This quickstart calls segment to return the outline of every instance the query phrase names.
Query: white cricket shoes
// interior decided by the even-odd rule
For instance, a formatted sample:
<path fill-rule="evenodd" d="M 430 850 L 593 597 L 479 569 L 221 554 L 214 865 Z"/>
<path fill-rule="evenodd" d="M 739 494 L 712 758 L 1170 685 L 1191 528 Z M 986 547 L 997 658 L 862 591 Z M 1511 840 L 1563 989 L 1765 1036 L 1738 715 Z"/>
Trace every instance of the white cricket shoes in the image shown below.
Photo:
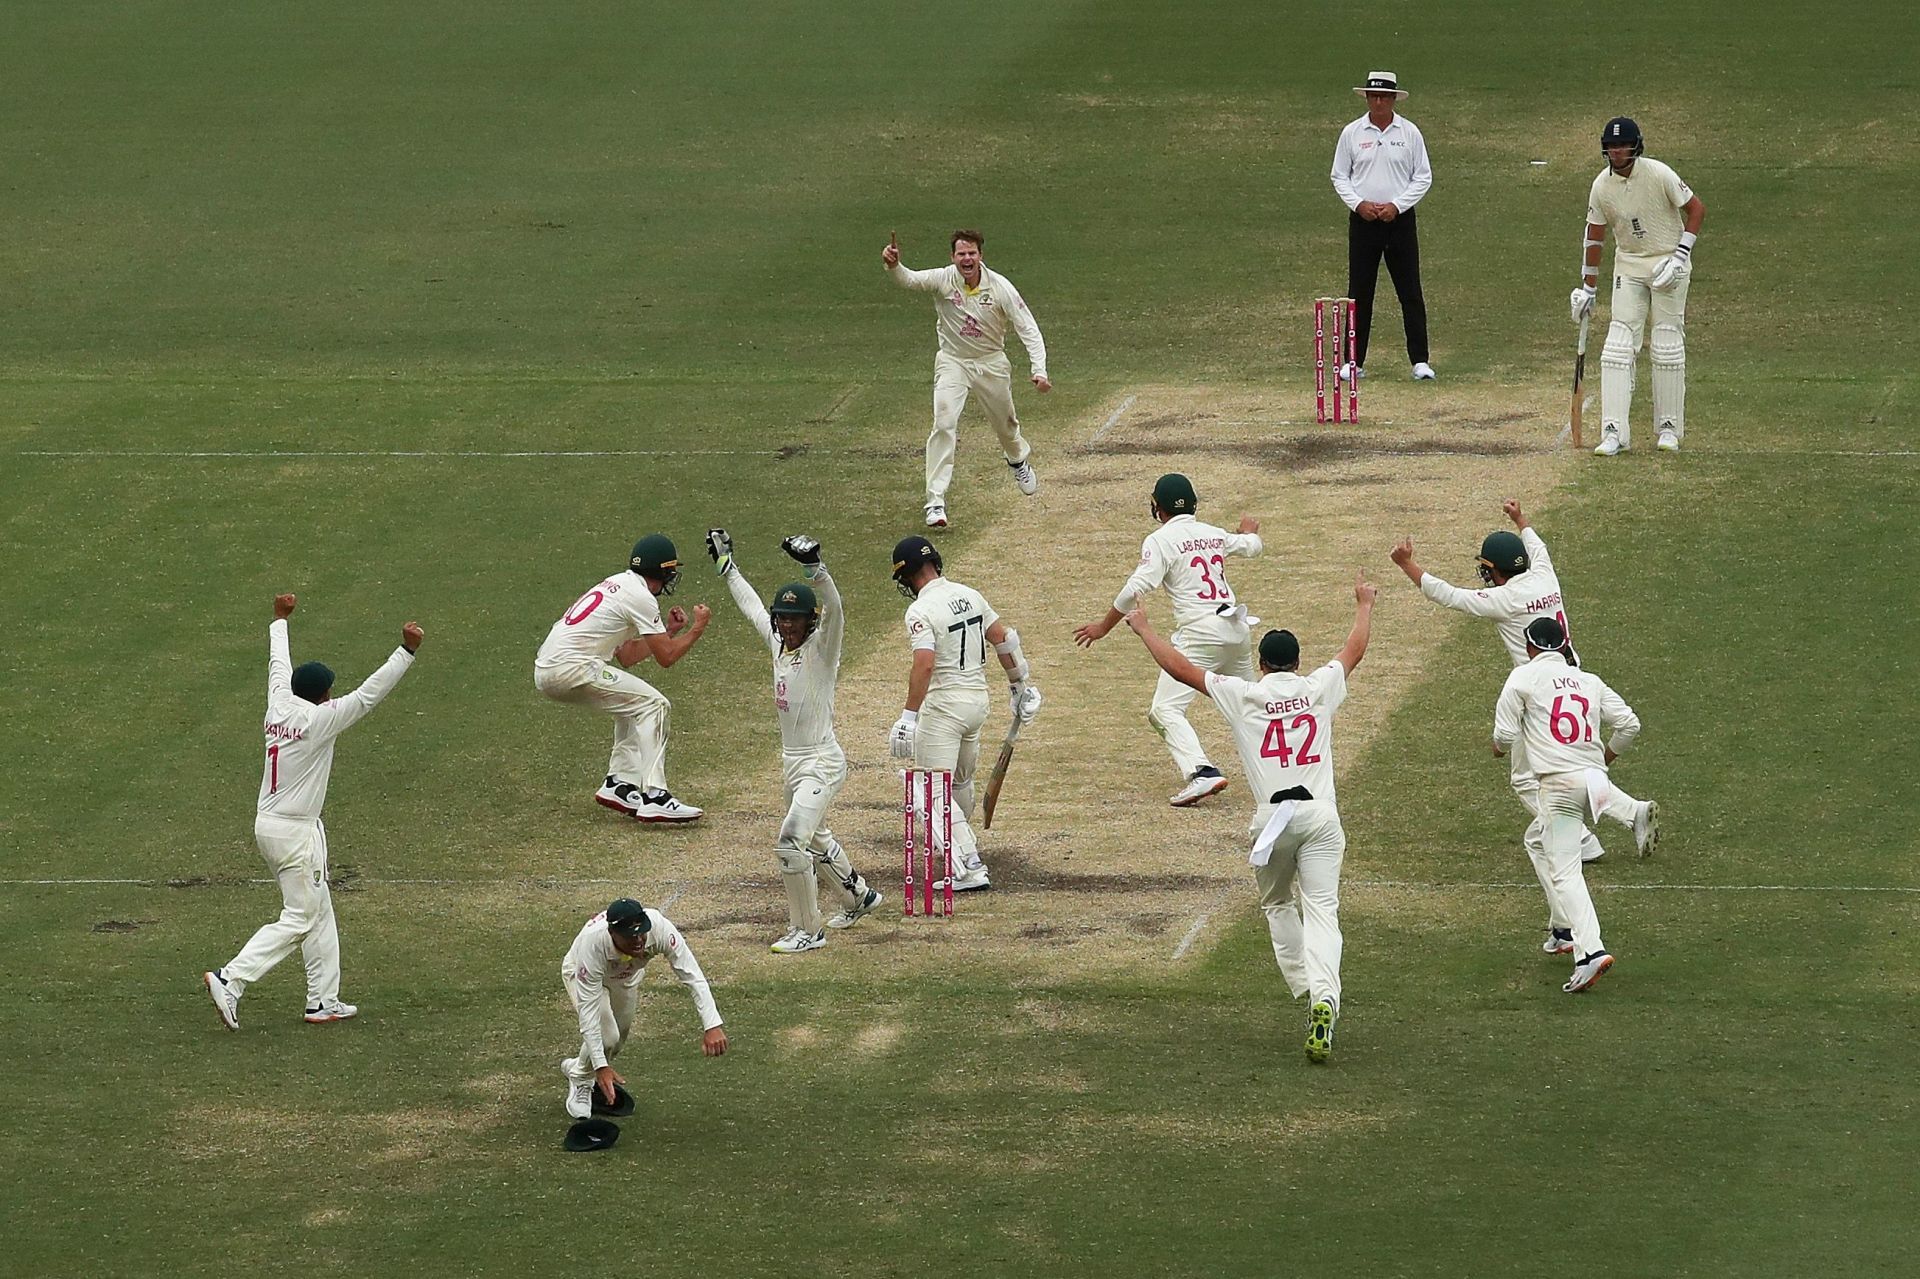
<path fill-rule="evenodd" d="M 565 1111 L 572 1119 L 586 1119 L 591 1117 L 596 1080 L 591 1071 L 583 1078 L 577 1078 L 574 1073 L 581 1065 L 576 1057 L 562 1060 L 561 1068 L 568 1081 L 565 1099 Z"/>
<path fill-rule="evenodd" d="M 204 972 L 203 980 L 207 990 L 226 1028 L 231 1031 L 238 1031 L 237 1004 L 239 997 L 228 984 L 224 977 L 224 970 Z"/>
<path fill-rule="evenodd" d="M 930 528 L 945 528 L 949 524 L 945 502 L 935 501 L 927 504 L 925 510 L 925 525 Z"/>
<path fill-rule="evenodd" d="M 794 929 L 770 945 L 770 952 L 777 954 L 793 954 L 823 947 L 826 943 L 824 931 L 819 933 L 810 933 L 802 929 Z"/>
<path fill-rule="evenodd" d="M 1614 959 L 1608 952 L 1598 951 L 1576 962 L 1572 978 L 1563 987 L 1563 991 L 1570 993 L 1580 993 L 1590 988 L 1614 963 Z"/>
<path fill-rule="evenodd" d="M 704 809 L 683 803 L 663 789 L 650 792 L 639 792 L 639 804 L 631 814 L 636 821 L 648 823 L 685 823 L 697 820 L 703 815 Z"/>
<path fill-rule="evenodd" d="M 862 918 L 873 911 L 883 900 L 882 895 L 876 890 L 869 888 L 859 904 L 836 913 L 826 921 L 827 927 L 835 929 L 845 929 L 853 926 Z"/>
<path fill-rule="evenodd" d="M 1549 955 L 1571 954 L 1575 949 L 1570 928 L 1557 928 L 1549 927 L 1547 939 L 1541 945 L 1542 952 Z"/>
<path fill-rule="evenodd" d="M 1602 440 L 1593 450 L 1594 455 L 1604 457 L 1612 457 L 1623 451 L 1623 447 L 1617 426 L 1609 424 L 1604 427 Z"/>
<path fill-rule="evenodd" d="M 1169 804 L 1177 808 L 1189 807 L 1225 789 L 1229 782 L 1216 767 L 1204 766 L 1197 769 L 1187 785 L 1170 797 Z"/>
<path fill-rule="evenodd" d="M 965 870 L 954 878 L 951 889 L 956 893 L 989 889 L 992 887 L 988 870 L 984 863 L 977 863 L 971 868 Z"/>
<path fill-rule="evenodd" d="M 1657 801 L 1648 800 L 1643 802 L 1635 814 L 1633 822 L 1633 832 L 1636 848 L 1641 858 L 1651 857 L 1658 847 L 1660 836 Z"/>
<path fill-rule="evenodd" d="M 1336 373 L 1336 384 L 1343 383 L 1356 383 L 1365 376 L 1364 369 L 1351 362 L 1347 362 L 1340 365 Z"/>
<path fill-rule="evenodd" d="M 1680 448 L 1679 438 L 1673 427 L 1662 427 L 1659 432 L 1658 440 L 1656 446 L 1658 450 L 1668 452 L 1678 452 Z"/>
<path fill-rule="evenodd" d="M 595 803 L 632 817 L 641 803 L 639 786 L 623 781 L 610 774 L 601 788 L 596 792 Z"/>
<path fill-rule="evenodd" d="M 1412 379 L 1418 381 L 1432 381 L 1437 380 L 1437 374 L 1429 363 L 1423 361 L 1415 363 L 1412 367 Z"/>
<path fill-rule="evenodd" d="M 358 1014 L 357 1006 L 345 1003 L 336 998 L 307 1006 L 304 1015 L 304 1021 L 314 1024 L 323 1024 L 350 1019 Z"/>
<path fill-rule="evenodd" d="M 1037 493 L 1038 485 L 1037 475 L 1028 460 L 1017 463 L 1009 462 L 1015 483 L 1023 495 L 1032 496 Z"/>

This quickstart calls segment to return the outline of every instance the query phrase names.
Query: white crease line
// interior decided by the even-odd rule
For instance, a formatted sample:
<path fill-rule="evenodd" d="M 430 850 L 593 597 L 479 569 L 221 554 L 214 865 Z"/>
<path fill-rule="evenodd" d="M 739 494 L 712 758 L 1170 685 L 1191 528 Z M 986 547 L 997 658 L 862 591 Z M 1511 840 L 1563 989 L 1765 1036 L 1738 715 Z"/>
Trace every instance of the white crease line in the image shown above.
<path fill-rule="evenodd" d="M 1208 903 L 1205 909 L 1197 916 L 1192 925 L 1173 951 L 1172 959 L 1177 961 L 1184 956 L 1210 920 L 1211 914 L 1223 904 L 1229 895 L 1239 887 L 1238 883 L 1224 885 Z"/>
<path fill-rule="evenodd" d="M 862 384 L 850 384 L 833 403 L 824 415 L 817 418 L 809 419 L 809 424 L 827 424 L 833 422 L 839 413 L 845 406 L 862 388 Z"/>
<path fill-rule="evenodd" d="M 685 890 L 685 882 L 675 884 L 666 897 L 661 901 L 656 909 L 663 913 L 677 901 L 681 898 Z"/>
<path fill-rule="evenodd" d="M 1920 886 L 1826 884 L 1822 885 L 1661 883 L 1625 884 L 1591 883 L 1590 891 L 1859 893 L 1920 896 Z M 349 885 L 492 887 L 514 886 L 556 889 L 583 886 L 631 884 L 629 879 L 593 878 L 565 880 L 534 878 L 391 878 L 354 876 Z M 0 886 L 96 886 L 202 887 L 239 883 L 265 885 L 279 882 L 268 878 L 210 881 L 186 878 L 174 880 L 147 878 L 0 878 Z M 1348 888 L 1391 889 L 1440 892 L 1464 890 L 1539 890 L 1538 881 L 1435 882 L 1357 879 L 1344 882 Z M 1237 882 L 1222 888 L 1183 941 L 1175 957 L 1184 951 L 1214 909 L 1238 886 Z M 667 900 L 676 900 L 685 893 L 685 884 L 676 884 Z"/>
<path fill-rule="evenodd" d="M 1106 434 L 1121 418 L 1137 400 L 1137 394 L 1129 394 L 1096 432 L 1089 444 L 1089 447 L 1097 445 Z"/>
<path fill-rule="evenodd" d="M 757 449 L 664 449 L 660 450 L 494 451 L 470 450 L 284 450 L 232 451 L 52 450 L 21 450 L 12 455 L 23 457 L 92 459 L 97 458 L 244 459 L 315 458 L 458 458 L 462 459 L 593 458 L 697 456 L 778 456 L 783 450 Z"/>

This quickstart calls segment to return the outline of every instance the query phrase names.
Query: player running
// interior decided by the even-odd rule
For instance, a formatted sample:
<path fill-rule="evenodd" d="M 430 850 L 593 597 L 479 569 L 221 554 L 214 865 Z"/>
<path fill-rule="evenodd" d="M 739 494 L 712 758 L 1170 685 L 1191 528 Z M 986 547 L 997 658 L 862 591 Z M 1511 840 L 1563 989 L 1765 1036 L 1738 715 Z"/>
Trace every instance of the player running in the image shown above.
<path fill-rule="evenodd" d="M 924 771 L 951 771 L 953 791 L 952 836 L 953 892 L 990 889 L 990 877 L 971 827 L 980 736 L 989 706 L 984 654 L 991 645 L 1009 679 L 1012 713 L 1029 722 L 1040 708 L 1041 694 L 1033 685 L 1017 632 L 1007 625 L 976 590 L 943 576 L 943 560 L 927 538 L 913 535 L 895 545 L 892 576 L 901 592 L 913 601 L 904 617 L 912 655 L 905 706 L 889 735 L 891 754 Z M 936 847 L 945 852 L 946 831 L 927 814 L 923 828 L 936 831 Z"/>
<path fill-rule="evenodd" d="M 1175 626 L 1170 642 L 1199 668 L 1249 681 L 1254 675 L 1250 627 L 1258 623 L 1237 600 L 1226 575 L 1225 557 L 1259 555 L 1263 549 L 1258 520 L 1243 515 L 1235 533 L 1196 520 L 1197 495 L 1186 475 L 1166 474 L 1154 484 L 1149 511 L 1160 526 L 1143 540 L 1139 563 L 1103 619 L 1077 628 L 1074 641 L 1087 648 L 1108 634 L 1127 612 L 1142 606 L 1146 593 L 1164 587 L 1172 604 Z M 1169 801 L 1174 808 L 1191 806 L 1224 789 L 1229 781 L 1208 758 L 1186 716 L 1196 691 L 1163 671 L 1148 713 L 1149 722 L 1163 739 L 1186 784 Z"/>
<path fill-rule="evenodd" d="M 1293 997 L 1311 996 L 1305 1052 L 1310 1063 L 1328 1060 L 1341 997 L 1340 969 L 1343 941 L 1338 918 L 1338 889 L 1346 839 L 1334 799 L 1333 720 L 1347 692 L 1347 677 L 1365 657 L 1377 587 L 1355 578 L 1355 623 L 1336 658 L 1306 677 L 1299 674 L 1300 644 L 1289 630 L 1268 630 L 1259 644 L 1260 678 L 1256 681 L 1205 671 L 1152 630 L 1140 609 L 1125 615 L 1166 675 L 1211 698 L 1227 720 L 1257 801 L 1249 832 L 1256 836 L 1250 856 L 1277 963 Z"/>
<path fill-rule="evenodd" d="M 790 930 L 769 947 L 775 954 L 799 953 L 825 945 L 825 927 L 851 927 L 880 904 L 881 898 L 851 866 L 846 853 L 825 824 L 826 812 L 848 776 L 847 762 L 834 730 L 834 701 L 845 626 L 841 597 L 822 560 L 818 540 L 802 534 L 787 538 L 781 548 L 803 567 L 807 580 L 782 584 L 764 607 L 737 565 L 729 532 L 711 528 L 706 539 L 708 552 L 739 608 L 773 656 L 773 697 L 782 735 L 782 767 L 787 808 L 775 849 L 789 903 Z M 843 907 L 823 925 L 819 900 L 819 880 L 830 875 Z"/>

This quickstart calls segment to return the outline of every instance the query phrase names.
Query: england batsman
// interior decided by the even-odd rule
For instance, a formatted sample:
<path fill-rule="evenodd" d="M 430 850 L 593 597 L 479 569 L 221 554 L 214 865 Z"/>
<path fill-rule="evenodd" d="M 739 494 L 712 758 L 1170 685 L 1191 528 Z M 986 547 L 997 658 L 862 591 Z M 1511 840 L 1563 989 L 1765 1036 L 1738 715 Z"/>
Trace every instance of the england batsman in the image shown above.
<path fill-rule="evenodd" d="M 665 756 L 670 701 L 650 684 L 625 670 L 651 656 L 663 670 L 681 659 L 702 636 L 712 616 L 706 604 L 695 605 L 690 619 L 676 606 L 663 621 L 657 597 L 670 594 L 681 573 L 676 548 L 664 534 L 653 533 L 635 542 L 627 570 L 604 579 L 581 595 L 552 626 L 537 655 L 534 673 L 536 688 L 551 700 L 592 706 L 614 717 L 614 740 L 605 780 L 595 796 L 595 802 L 643 822 L 678 823 L 698 820 L 704 810 L 677 800 L 666 787 Z"/>
<path fill-rule="evenodd" d="M 663 915 L 623 897 L 589 919 L 575 938 L 560 967 L 563 985 L 576 1012 L 581 1041 L 577 1054 L 559 1063 L 566 1080 L 565 1110 L 572 1119 L 585 1119 L 591 1115 L 597 1090 L 604 1105 L 616 1102 L 616 1086 L 627 1082 L 610 1064 L 627 1042 L 636 1006 L 637 989 L 652 958 L 663 957 L 692 998 L 703 1027 L 701 1049 L 708 1058 L 723 1055 L 730 1045 L 706 977 L 679 930 Z"/>
<path fill-rule="evenodd" d="M 1255 837 L 1250 858 L 1277 963 L 1293 997 L 1311 996 L 1305 1052 L 1310 1062 L 1323 1063 L 1329 1058 L 1341 997 L 1340 966 L 1343 944 L 1338 917 L 1338 889 L 1346 839 L 1334 798 L 1333 716 L 1346 697 L 1347 677 L 1365 657 L 1377 588 L 1356 577 L 1354 624 L 1336 658 L 1304 678 L 1299 674 L 1300 644 L 1289 630 L 1268 630 L 1259 644 L 1259 679 L 1251 680 L 1205 671 L 1151 629 L 1142 610 L 1132 610 L 1126 618 L 1166 674 L 1209 696 L 1227 720 L 1257 800 L 1249 832 Z"/>
<path fill-rule="evenodd" d="M 834 701 L 845 628 L 842 598 L 824 564 L 817 539 L 801 534 L 783 540 L 782 549 L 803 568 L 807 580 L 785 583 L 764 606 L 738 566 L 731 536 L 724 528 L 707 532 L 707 549 L 737 605 L 773 656 L 772 692 L 782 737 L 782 768 L 787 810 L 774 847 L 789 903 L 789 930 L 769 947 L 775 954 L 799 953 L 825 945 L 827 927 L 850 928 L 878 905 L 882 898 L 852 867 L 846 853 L 825 824 L 826 812 L 848 776 L 847 762 L 834 730 Z M 830 878 L 842 908 L 823 922 L 819 899 L 820 880 Z"/>
<path fill-rule="evenodd" d="M 1538 851 L 1531 849 L 1540 877 L 1556 900 L 1555 910 L 1569 921 L 1574 970 L 1562 990 L 1574 994 L 1589 988 L 1615 962 L 1603 945 L 1597 916 L 1584 881 L 1579 850 L 1588 817 L 1604 800 L 1610 787 L 1606 767 L 1633 743 L 1642 725 L 1630 706 L 1595 674 L 1579 667 L 1568 649 L 1565 629 L 1553 617 L 1538 617 L 1524 631 L 1527 660 L 1511 672 L 1496 704 L 1492 750 L 1496 757 L 1523 746 L 1538 780 L 1539 814 L 1546 833 Z"/>
<path fill-rule="evenodd" d="M 293 593 L 275 596 L 269 638 L 268 704 L 264 724 L 265 754 L 254 828 L 256 846 L 283 893 L 283 910 L 275 920 L 261 927 L 226 966 L 203 974 L 204 983 L 225 1027 L 238 1030 L 237 1003 L 249 984 L 260 979 L 298 947 L 307 973 L 306 1023 L 325 1024 L 352 1018 L 359 1009 L 339 999 L 341 972 L 338 934 L 328 883 L 328 844 L 322 817 L 337 738 L 374 709 L 408 671 L 423 640 L 423 630 L 413 621 L 403 625 L 401 645 L 352 693 L 332 698 L 333 672 L 317 660 L 291 666 L 288 621 L 298 602 Z"/>
<path fill-rule="evenodd" d="M 1143 540 L 1138 565 L 1103 618 L 1076 629 L 1075 642 L 1086 648 L 1105 636 L 1153 590 L 1164 588 L 1172 605 L 1175 626 L 1171 643 L 1201 669 L 1251 681 L 1254 674 L 1250 625 L 1258 623 L 1237 600 L 1227 578 L 1225 557 L 1259 555 L 1263 549 L 1258 520 L 1243 515 L 1234 533 L 1196 519 L 1197 495 L 1188 477 L 1178 473 L 1160 476 L 1152 491 L 1148 511 L 1159 526 Z M 1206 754 L 1186 716 L 1196 691 L 1163 671 L 1148 712 L 1148 721 L 1164 741 L 1185 784 L 1168 801 L 1175 807 L 1189 807 L 1224 789 L 1229 782 Z"/>
<path fill-rule="evenodd" d="M 935 294 L 937 349 L 933 400 L 934 422 L 925 450 L 925 522 L 928 527 L 945 527 L 948 522 L 946 495 L 953 474 L 959 419 L 970 394 L 977 395 L 999 438 L 1004 457 L 1020 492 L 1032 497 L 1039 486 L 1013 405 L 1010 363 L 1005 351 L 1005 332 L 1010 326 L 1028 351 L 1032 383 L 1042 394 L 1051 390 L 1044 337 L 1020 293 L 1006 277 L 983 266 L 984 237 L 976 230 L 957 230 L 950 237 L 951 265 L 916 272 L 901 265 L 896 237 L 881 251 L 885 268 L 900 287 Z"/>
<path fill-rule="evenodd" d="M 888 735 L 892 755 L 923 771 L 952 772 L 952 890 L 958 892 L 991 888 L 989 870 L 982 860 L 971 825 L 981 729 L 990 705 L 985 673 L 986 651 L 991 647 L 1009 680 L 1011 712 L 1025 722 L 1036 714 L 1042 699 L 1031 678 L 1018 633 L 999 616 L 977 590 L 945 577 L 940 552 L 924 536 L 902 538 L 893 551 L 893 577 L 899 590 L 912 601 L 904 615 L 911 660 L 904 708 Z M 922 813 L 942 852 L 947 851 L 944 824 L 933 813 Z"/>
<path fill-rule="evenodd" d="M 1678 452 L 1685 430 L 1685 310 L 1691 272 L 1691 256 L 1706 211 L 1700 199 L 1669 165 L 1644 156 L 1644 142 L 1638 125 L 1628 117 L 1616 117 L 1604 126 L 1600 146 L 1608 164 L 1591 185 L 1583 247 L 1581 281 L 1571 294 L 1571 312 L 1576 324 L 1592 311 L 1605 236 L 1611 229 L 1615 243 L 1609 324 L 1601 356 L 1602 439 L 1593 452 L 1609 457 L 1630 449 L 1630 419 L 1637 355 L 1651 313 L 1651 389 L 1658 450 Z"/>
<path fill-rule="evenodd" d="M 1496 530 L 1484 538 L 1476 565 L 1484 588 L 1472 591 L 1455 587 L 1415 562 L 1412 539 L 1404 539 L 1391 551 L 1391 558 L 1428 599 L 1451 609 L 1491 620 L 1515 667 L 1527 663 L 1526 627 L 1537 618 L 1550 618 L 1570 634 L 1561 587 L 1545 542 L 1536 532 L 1516 499 L 1506 499 L 1501 508 L 1517 531 Z M 1545 829 L 1537 779 L 1522 741 L 1511 752 L 1510 784 L 1515 795 L 1532 817 L 1523 835 L 1524 848 L 1539 874 Z M 1631 828 L 1639 855 L 1650 856 L 1659 842 L 1657 802 L 1637 800 L 1622 791 L 1614 791 L 1603 814 Z M 1572 946 L 1569 921 L 1559 912 L 1557 899 L 1545 875 L 1539 877 L 1551 910 L 1544 951 L 1565 954 Z M 1597 861 L 1605 851 L 1591 830 L 1583 830 L 1580 842 L 1581 861 Z"/>

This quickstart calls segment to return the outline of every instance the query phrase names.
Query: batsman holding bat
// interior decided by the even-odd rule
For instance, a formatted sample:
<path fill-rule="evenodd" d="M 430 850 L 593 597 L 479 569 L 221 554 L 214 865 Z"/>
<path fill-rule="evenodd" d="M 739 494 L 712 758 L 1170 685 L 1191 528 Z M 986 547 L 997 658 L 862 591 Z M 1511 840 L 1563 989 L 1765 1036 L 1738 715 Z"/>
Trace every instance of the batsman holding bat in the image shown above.
<path fill-rule="evenodd" d="M 1658 450 L 1677 452 L 1685 432 L 1685 308 L 1691 273 L 1691 254 L 1706 212 L 1703 203 L 1669 166 L 1644 156 L 1642 132 L 1632 118 L 1616 117 L 1604 127 L 1600 145 L 1609 165 L 1592 182 L 1583 248 L 1581 284 L 1571 294 L 1572 318 L 1584 325 L 1594 305 L 1600 259 L 1607 230 L 1614 232 L 1615 250 L 1609 326 L 1601 355 L 1602 438 L 1594 453 L 1611 457 L 1630 449 L 1630 413 L 1637 356 L 1651 311 L 1651 386 Z"/>
<path fill-rule="evenodd" d="M 849 775 L 845 756 L 834 730 L 834 701 L 845 628 L 842 599 L 822 560 L 819 541 L 803 534 L 787 538 L 781 548 L 802 566 L 807 579 L 779 586 L 764 606 L 738 567 L 730 534 L 723 528 L 707 532 L 707 549 L 737 605 L 773 656 L 772 692 L 782 736 L 782 769 L 787 810 L 774 847 L 789 902 L 790 931 L 770 945 L 775 954 L 799 953 L 825 945 L 825 927 L 847 928 L 872 911 L 882 899 L 852 867 L 844 850 L 825 824 L 827 810 Z M 823 925 L 819 900 L 820 881 L 830 878 L 843 907 Z"/>
<path fill-rule="evenodd" d="M 981 255 L 985 240 L 978 230 L 958 230 L 950 236 L 951 266 L 917 271 L 902 266 L 896 235 L 882 251 L 883 265 L 901 287 L 938 295 L 935 308 L 939 351 L 935 360 L 934 421 L 926 446 L 925 524 L 932 528 L 948 525 L 946 495 L 954 470 L 958 422 L 970 394 L 977 394 L 998 436 L 1006 462 L 1021 493 L 1033 496 L 1039 482 L 1030 461 L 1031 445 L 1022 437 L 1012 398 L 1010 363 L 1005 351 L 1005 331 L 1011 326 L 1027 350 L 1033 385 L 1043 393 L 1051 390 L 1045 344 L 1038 325 L 1020 294 L 1009 279 L 985 267 Z"/>

